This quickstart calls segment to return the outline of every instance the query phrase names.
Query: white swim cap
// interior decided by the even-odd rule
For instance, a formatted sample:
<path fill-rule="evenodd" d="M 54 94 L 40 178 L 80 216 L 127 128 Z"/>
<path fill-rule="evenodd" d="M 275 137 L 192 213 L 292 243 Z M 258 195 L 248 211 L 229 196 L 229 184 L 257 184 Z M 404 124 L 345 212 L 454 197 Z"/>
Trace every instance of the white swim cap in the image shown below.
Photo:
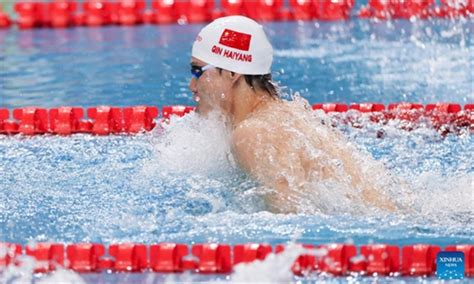
<path fill-rule="evenodd" d="M 214 66 L 237 73 L 245 75 L 261 75 L 270 73 L 273 57 L 273 49 L 265 34 L 263 27 L 253 20 L 243 16 L 229 16 L 216 19 L 201 30 L 193 45 L 192 52 L 192 56 Z"/>

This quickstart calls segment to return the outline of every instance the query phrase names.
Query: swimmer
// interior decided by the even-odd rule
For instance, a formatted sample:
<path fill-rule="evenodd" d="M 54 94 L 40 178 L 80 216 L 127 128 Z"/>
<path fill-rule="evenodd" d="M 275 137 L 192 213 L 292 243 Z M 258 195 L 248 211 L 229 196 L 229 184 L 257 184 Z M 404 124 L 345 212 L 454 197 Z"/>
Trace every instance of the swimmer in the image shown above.
<path fill-rule="evenodd" d="M 391 211 L 395 209 L 393 202 L 379 189 L 374 186 L 375 177 L 360 170 L 360 164 L 365 162 L 354 158 L 357 151 L 338 130 L 317 120 L 308 104 L 300 101 L 288 101 L 280 98 L 277 86 L 272 82 L 271 71 L 273 56 L 273 50 L 261 25 L 251 19 L 241 16 L 230 16 L 217 19 L 202 29 L 194 42 L 192 50 L 191 67 L 192 78 L 189 85 L 197 104 L 196 112 L 204 116 L 213 111 L 220 111 L 226 119 L 231 129 L 232 154 L 240 167 L 269 190 L 265 195 L 265 201 L 271 211 L 281 213 L 293 213 L 301 211 L 298 206 L 305 198 L 308 191 L 318 191 L 314 184 L 330 180 L 344 180 L 353 190 L 346 194 L 350 200 L 363 200 L 367 205 Z"/>

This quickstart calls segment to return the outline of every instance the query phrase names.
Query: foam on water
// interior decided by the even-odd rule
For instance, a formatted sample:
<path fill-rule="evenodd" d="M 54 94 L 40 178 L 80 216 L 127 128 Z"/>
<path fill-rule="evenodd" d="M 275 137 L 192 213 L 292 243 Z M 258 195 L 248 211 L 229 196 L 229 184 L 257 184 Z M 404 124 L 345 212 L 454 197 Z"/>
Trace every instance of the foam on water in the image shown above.
<path fill-rule="evenodd" d="M 435 130 L 424 128 L 408 133 L 393 126 L 384 127 L 367 125 L 364 129 L 354 130 L 350 135 L 357 145 L 363 145 L 367 149 L 377 152 L 377 157 L 393 172 L 397 174 L 410 189 L 409 198 L 405 200 L 411 203 L 411 209 L 404 215 L 411 216 L 417 222 L 431 222 L 433 229 L 446 230 L 447 233 L 453 234 L 474 235 L 474 230 L 473 226 L 466 226 L 462 230 L 462 224 L 471 224 L 473 220 L 474 208 L 474 197 L 472 189 L 474 188 L 474 168 L 471 154 L 474 150 L 473 136 L 468 133 L 459 136 L 451 135 L 443 139 Z M 383 139 L 372 139 L 381 131 L 386 135 Z"/>
<path fill-rule="evenodd" d="M 212 113 L 210 117 L 206 118 L 201 118 L 194 112 L 182 118 L 176 117 L 172 117 L 169 124 L 164 124 L 155 137 L 153 145 L 154 152 L 149 161 L 149 165 L 144 165 L 144 171 L 156 171 L 157 168 L 164 171 L 186 174 L 208 175 L 213 173 L 222 174 L 228 171 L 232 171 L 236 167 L 230 151 L 230 133 L 225 125 L 225 120 L 220 117 L 218 113 Z"/>
<path fill-rule="evenodd" d="M 248 264 L 240 264 L 234 267 L 234 271 L 230 281 L 237 282 L 283 282 L 287 283 L 293 281 L 293 274 L 291 270 L 292 265 L 299 255 L 306 251 L 300 247 L 290 243 L 281 254 L 271 254 L 263 261 L 258 261 Z"/>

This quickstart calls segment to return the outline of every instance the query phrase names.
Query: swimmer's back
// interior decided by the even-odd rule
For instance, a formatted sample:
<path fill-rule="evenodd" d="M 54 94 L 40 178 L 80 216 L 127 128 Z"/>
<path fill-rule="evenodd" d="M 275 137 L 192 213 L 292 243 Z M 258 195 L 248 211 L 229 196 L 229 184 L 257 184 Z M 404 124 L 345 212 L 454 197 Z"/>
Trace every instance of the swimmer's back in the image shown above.
<path fill-rule="evenodd" d="M 388 209 L 394 208 L 390 201 L 377 190 L 373 188 L 373 184 L 370 176 L 364 176 L 359 167 L 358 161 L 353 159 L 356 150 L 337 129 L 323 124 L 320 119 L 303 100 L 298 100 L 289 102 L 275 100 L 268 103 L 253 113 L 236 127 L 233 136 L 233 147 L 236 158 L 240 165 L 264 184 L 276 189 L 281 196 L 270 195 L 270 201 L 286 208 L 291 212 L 297 210 L 292 206 L 287 206 L 278 201 L 284 199 L 296 200 L 302 196 L 302 191 L 312 190 L 305 187 L 319 181 L 337 179 L 349 180 L 352 186 L 361 190 L 362 199 L 373 205 Z M 358 192 L 352 191 L 353 197 L 357 199 Z"/>

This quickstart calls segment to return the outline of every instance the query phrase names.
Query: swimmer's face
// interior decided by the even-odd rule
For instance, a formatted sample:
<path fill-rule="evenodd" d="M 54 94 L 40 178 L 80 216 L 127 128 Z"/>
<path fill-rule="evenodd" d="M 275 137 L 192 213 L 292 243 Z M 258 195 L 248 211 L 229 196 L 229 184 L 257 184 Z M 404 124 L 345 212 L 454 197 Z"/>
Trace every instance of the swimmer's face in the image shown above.
<path fill-rule="evenodd" d="M 197 103 L 196 111 L 201 114 L 206 114 L 213 110 L 225 111 L 228 107 L 230 100 L 231 93 L 230 92 L 233 82 L 231 75 L 230 77 L 231 72 L 224 70 L 219 71 L 217 68 L 211 68 L 204 71 L 198 79 L 193 75 L 189 85 L 190 90 L 193 94 L 193 98 Z M 193 57 L 192 56 L 191 65 L 194 66 L 204 67 L 208 64 Z"/>

